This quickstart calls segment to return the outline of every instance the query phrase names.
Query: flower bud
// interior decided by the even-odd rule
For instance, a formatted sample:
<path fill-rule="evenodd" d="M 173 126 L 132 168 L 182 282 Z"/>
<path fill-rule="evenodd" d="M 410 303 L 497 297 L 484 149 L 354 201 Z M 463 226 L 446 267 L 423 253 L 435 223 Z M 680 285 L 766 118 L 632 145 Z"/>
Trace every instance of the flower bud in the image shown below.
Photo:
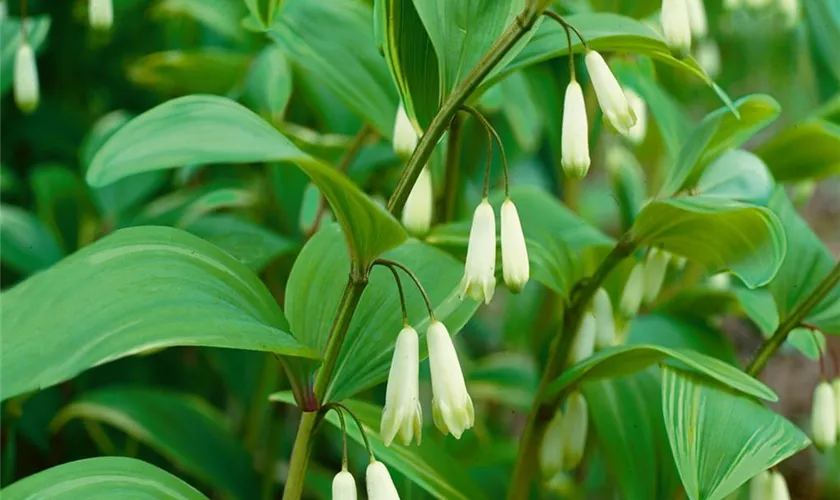
<path fill-rule="evenodd" d="M 721 68 L 721 59 L 719 47 L 715 41 L 710 39 L 700 42 L 696 50 L 695 57 L 701 68 L 706 72 L 709 77 L 714 78 L 719 75 Z"/>
<path fill-rule="evenodd" d="M 596 324 L 595 333 L 595 346 L 599 349 L 615 345 L 616 339 L 616 328 L 614 315 L 610 298 L 608 293 L 603 288 L 599 288 L 594 295 L 593 300 L 592 309 Z"/>
<path fill-rule="evenodd" d="M 770 493 L 769 500 L 790 500 L 790 496 L 786 482 L 783 476 L 778 471 L 774 471 L 771 473 L 770 486 Z"/>
<path fill-rule="evenodd" d="M 395 153 L 399 156 L 405 158 L 411 156 L 418 143 L 418 136 L 406 112 L 404 107 L 401 103 L 398 109 L 394 125 L 393 140 L 393 145 Z"/>
<path fill-rule="evenodd" d="M 692 35 L 697 39 L 704 39 L 708 34 L 708 23 L 703 0 L 685 0 L 687 9 L 690 29 Z"/>
<path fill-rule="evenodd" d="M 708 286 L 713 289 L 723 291 L 729 289 L 730 280 L 729 276 L 726 272 L 722 272 L 714 275 L 708 278 Z"/>
<path fill-rule="evenodd" d="M 785 21 L 786 26 L 791 27 L 798 23 L 800 15 L 800 0 L 778 0 L 778 6 Z"/>
<path fill-rule="evenodd" d="M 421 440 L 422 418 L 422 410 L 419 399 L 419 341 L 417 332 L 411 326 L 405 326 L 399 334 L 396 341 L 386 389 L 386 401 L 381 419 L 380 434 L 386 446 L 389 446 L 398 433 L 403 445 L 408 445 L 416 433 L 418 445 Z"/>
<path fill-rule="evenodd" d="M 332 500 L 356 500 L 357 496 L 356 483 L 351 473 L 346 470 L 343 470 L 334 477 L 332 484 Z"/>
<path fill-rule="evenodd" d="M 496 239 L 494 211 L 485 197 L 475 210 L 469 238 L 465 267 L 465 273 L 461 283 L 461 298 L 467 296 L 475 300 L 489 303 L 493 297 L 495 286 Z"/>
<path fill-rule="evenodd" d="M 89 22 L 92 28 L 102 30 L 109 30 L 113 23 L 113 7 L 112 0 L 89 0 L 88 10 L 89 18 Z"/>
<path fill-rule="evenodd" d="M 633 144 L 641 144 L 646 136 L 647 128 L 647 111 L 645 102 L 636 92 L 629 88 L 625 88 L 624 93 L 628 103 L 636 118 L 636 122 L 629 130 L 626 136 Z"/>
<path fill-rule="evenodd" d="M 689 54 L 691 46 L 691 30 L 688 11 L 687 0 L 663 0 L 660 20 L 663 30 L 666 43 L 673 54 L 679 58 L 685 57 Z"/>
<path fill-rule="evenodd" d="M 510 199 L 506 198 L 501 207 L 501 248 L 504 280 L 508 289 L 515 293 L 519 293 L 529 280 L 529 265 L 528 254 L 524 236 L 516 207 Z"/>
<path fill-rule="evenodd" d="M 367 495 L 369 500 L 399 500 L 399 495 L 391 477 L 387 469 L 384 464 L 378 461 L 372 461 L 368 466 L 366 472 Z"/>
<path fill-rule="evenodd" d="M 562 412 L 558 409 L 546 428 L 540 445 L 539 456 L 539 461 L 541 470 L 544 477 L 551 477 L 561 472 L 563 467 L 563 417 Z"/>
<path fill-rule="evenodd" d="M 21 111 L 25 113 L 31 113 L 37 108 L 39 101 L 39 83 L 38 74 L 34 51 L 30 45 L 24 41 L 19 46 L 16 54 L 14 70 L 14 96 L 16 104 Z"/>
<path fill-rule="evenodd" d="M 838 439 L 840 439 L 840 378 L 835 378 L 832 383 L 832 387 L 834 395 L 835 409 L 836 425 L 837 427 Z"/>
<path fill-rule="evenodd" d="M 613 128 L 621 134 L 627 136 L 630 128 L 636 123 L 636 118 L 626 99 L 625 95 L 618 82 L 603 58 L 598 52 L 590 50 L 585 57 L 585 63 L 591 79 L 600 106 L 604 115 Z"/>
<path fill-rule="evenodd" d="M 588 138 L 588 124 L 583 93 L 580 84 L 574 80 L 569 83 L 566 89 L 562 122 L 562 136 L 561 140 L 562 154 L 561 163 L 566 175 L 572 178 L 583 178 L 586 174 L 590 165 Z"/>
<path fill-rule="evenodd" d="M 619 309 L 622 315 L 626 318 L 631 318 L 636 315 L 640 306 L 644 294 L 645 282 L 645 267 L 643 263 L 639 262 L 635 266 L 631 272 L 625 285 L 620 302 Z"/>
<path fill-rule="evenodd" d="M 657 248 L 651 248 L 645 264 L 645 271 L 644 302 L 647 303 L 654 301 L 659 294 L 665 278 L 670 254 Z"/>
<path fill-rule="evenodd" d="M 573 469 L 579 465 L 584 453 L 588 427 L 588 417 L 587 404 L 584 397 L 578 392 L 574 392 L 569 397 L 566 410 L 563 419 L 562 435 L 563 455 L 563 468 L 567 470 Z"/>
<path fill-rule="evenodd" d="M 474 423 L 474 409 L 472 401 L 467 391 L 463 375 L 453 343 L 445 326 L 437 320 L 433 320 L 430 324 L 427 331 L 427 337 L 433 396 L 432 402 L 434 423 L 444 435 L 451 433 L 458 440 L 465 430 L 471 428 Z"/>
<path fill-rule="evenodd" d="M 768 500 L 771 494 L 772 474 L 769 470 L 764 470 L 752 478 L 749 485 L 749 500 Z"/>
<path fill-rule="evenodd" d="M 837 442 L 837 427 L 836 404 L 833 390 L 830 384 L 826 381 L 822 381 L 816 386 L 813 398 L 811 425 L 813 442 L 819 449 L 823 450 L 834 447 Z"/>
<path fill-rule="evenodd" d="M 594 350 L 596 330 L 596 321 L 595 317 L 591 312 L 587 312 L 583 316 L 579 327 L 572 344 L 570 352 L 570 363 L 575 364 L 591 356 Z"/>
<path fill-rule="evenodd" d="M 410 234 L 420 237 L 425 235 L 429 231 L 432 222 L 434 201 L 433 196 L 433 186 L 431 174 L 428 168 L 424 167 L 421 171 L 406 201 L 402 215 L 402 222 L 404 226 Z"/>

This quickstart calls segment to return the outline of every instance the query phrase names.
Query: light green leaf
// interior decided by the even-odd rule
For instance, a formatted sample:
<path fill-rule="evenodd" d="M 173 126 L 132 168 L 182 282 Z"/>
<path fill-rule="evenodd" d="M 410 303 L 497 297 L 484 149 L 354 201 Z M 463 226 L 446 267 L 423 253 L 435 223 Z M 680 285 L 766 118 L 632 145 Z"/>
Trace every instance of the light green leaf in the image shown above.
<path fill-rule="evenodd" d="M 541 144 L 543 125 L 540 109 L 542 105 L 542 95 L 533 95 L 523 72 L 516 72 L 498 84 L 502 94 L 502 112 L 510 124 L 516 142 L 525 152 L 534 153 Z"/>
<path fill-rule="evenodd" d="M 734 115 L 726 108 L 721 108 L 709 114 L 690 135 L 680 151 L 673 168 L 669 170 L 665 181 L 659 191 L 658 197 L 672 196 L 682 189 L 695 183 L 705 167 L 724 151 L 741 146 L 759 131 L 773 122 L 780 112 L 780 105 L 768 95 L 756 94 L 740 98 L 733 104 L 740 114 L 740 118 Z"/>
<path fill-rule="evenodd" d="M 205 496 L 188 484 L 155 466 L 137 459 L 121 457 L 97 457 L 66 463 L 40 472 L 18 481 L 2 490 L 3 498 L 9 500 L 37 500 L 41 499 L 60 500 L 111 500 L 115 498 L 129 498 L 137 500 L 157 500 L 163 498 L 174 500 L 206 500 Z"/>
<path fill-rule="evenodd" d="M 371 26 L 373 19 L 372 9 L 363 3 L 352 0 L 315 1 L 311 0 L 286 0 L 283 7 L 269 33 L 295 65 L 310 77 L 319 81 L 338 96 L 344 104 L 375 127 L 383 137 L 391 138 L 397 109 L 398 95 L 385 62 L 377 51 Z"/>
<path fill-rule="evenodd" d="M 676 366 L 689 369 L 714 380 L 735 390 L 751 396 L 777 402 L 778 397 L 769 387 L 748 375 L 732 365 L 690 349 L 672 349 L 657 345 L 644 345 L 638 344 L 616 346 L 601 350 L 565 371 L 560 377 L 550 384 L 546 392 L 546 399 L 554 395 L 586 380 L 593 380 L 623 376 L 638 372 L 655 363 L 671 364 L 677 362 Z"/>
<path fill-rule="evenodd" d="M 316 353 L 299 343 L 289 334 L 287 322 L 269 291 L 244 265 L 207 242 L 177 229 L 158 227 L 140 227 L 117 231 L 2 294 L 3 335 L 0 339 L 0 380 L 3 400 L 64 381 L 91 367 L 143 351 L 174 346 L 197 345 L 267 351 L 285 355 L 315 357 Z"/>
<path fill-rule="evenodd" d="M 402 474 L 436 498 L 472 500 L 480 500 L 486 498 L 483 492 L 470 478 L 468 474 L 463 473 L 463 465 L 432 440 L 426 439 L 419 445 L 404 446 L 395 442 L 387 448 L 379 435 L 379 423 L 382 411 L 381 407 L 361 401 L 350 400 L 345 402 L 346 406 L 358 417 L 364 427 L 376 458 Z M 293 395 L 288 391 L 272 394 L 271 400 L 290 404 L 294 403 Z M 358 428 L 350 422 L 347 426 L 348 436 L 360 444 L 364 442 Z M 340 423 L 334 411 L 327 413 L 326 420 L 339 429 Z"/>
<path fill-rule="evenodd" d="M 91 185 L 102 186 L 138 173 L 181 166 L 193 163 L 241 163 L 287 161 L 295 163 L 309 176 L 329 202 L 344 232 L 357 272 L 363 272 L 378 255 L 402 242 L 406 236 L 402 226 L 387 212 L 368 197 L 343 174 L 303 153 L 287 139 L 255 114 L 231 100 L 219 97 L 199 95 L 171 100 L 142 114 L 117 131 L 97 153 L 87 173 L 87 180 Z"/>
<path fill-rule="evenodd" d="M 640 246 L 655 245 L 704 265 L 710 273 L 728 270 L 739 277 L 751 289 L 768 283 L 779 269 L 786 254 L 786 246 L 783 230 L 777 216 L 766 208 L 707 196 L 697 196 L 672 199 L 662 199 L 650 202 L 639 214 L 632 229 L 633 240 Z"/>
<path fill-rule="evenodd" d="M 176 226 L 181 228 L 185 228 L 201 217 L 221 209 L 242 208 L 246 208 L 254 205 L 257 201 L 257 195 L 249 190 L 236 188 L 220 188 L 208 191 L 204 193 L 184 207 Z"/>
<path fill-rule="evenodd" d="M 0 256 L 4 264 L 25 276 L 47 268 L 60 260 L 63 253 L 54 235 L 31 213 L 14 206 L 2 204 L 0 208 Z"/>
<path fill-rule="evenodd" d="M 823 0 L 806 0 L 804 9 L 807 26 L 817 52 L 821 56 L 826 68 L 831 72 L 836 82 L 840 84 L 840 46 L 837 42 L 840 37 L 840 3 Z"/>
<path fill-rule="evenodd" d="M 759 147 L 756 152 L 767 164 L 774 177 L 780 182 L 810 179 L 819 179 L 835 174 L 840 174 L 840 125 L 822 120 L 813 120 L 797 124 L 779 133 Z"/>
<path fill-rule="evenodd" d="M 246 83 L 246 91 L 245 98 L 258 112 L 265 113 L 278 120 L 283 114 L 291 96 L 292 90 L 292 69 L 285 54 L 281 48 L 275 45 L 270 45 L 263 49 L 252 64 Z"/>
<path fill-rule="evenodd" d="M 11 87 L 13 79 L 15 56 L 22 39 L 20 18 L 6 17 L 0 23 L 0 94 L 5 94 Z M 42 50 L 52 21 L 49 16 L 33 16 L 27 18 L 27 31 L 29 44 L 37 54 Z"/>
<path fill-rule="evenodd" d="M 759 472 L 773 466 L 809 445 L 810 441 L 796 426 L 752 399 L 693 375 L 665 366 L 662 377 L 662 404 L 669 441 L 687 496 L 692 500 L 718 500 L 724 498 Z"/>
<path fill-rule="evenodd" d="M 126 71 L 129 80 L 140 87 L 170 96 L 197 93 L 203 93 L 224 95 L 228 93 L 244 79 L 251 61 L 251 56 L 243 53 L 214 48 L 206 48 L 188 51 L 180 51 L 174 50 L 147 54 L 133 62 Z"/>
<path fill-rule="evenodd" d="M 695 194 L 699 194 L 709 197 L 716 197 L 753 203 L 759 205 L 766 205 L 774 188 L 775 184 L 766 164 L 757 155 L 744 150 L 737 149 L 724 153 L 710 164 L 702 173 L 695 187 Z"/>
<path fill-rule="evenodd" d="M 322 401 L 341 401 L 386 379 L 392 355 L 394 341 L 402 326 L 399 300 L 393 276 L 387 269 L 377 266 L 373 271 L 351 322 L 331 380 Z M 318 352 L 323 352 L 346 282 L 343 278 L 349 274 L 349 262 L 345 249 L 338 244 L 339 234 L 334 226 L 328 226 L 317 233 L 306 245 L 298 257 L 289 277 L 286 296 L 286 308 L 291 329 L 298 341 Z M 463 265 L 441 251 L 415 240 L 411 240 L 382 256 L 402 263 L 415 273 L 428 293 L 437 318 L 446 324 L 451 334 L 457 333 L 474 313 L 479 304 L 470 300 L 461 301 L 458 296 L 460 281 L 463 274 Z M 428 317 L 422 298 L 410 280 L 403 276 L 409 320 L 421 337 L 421 359 L 426 357 L 424 338 Z M 307 372 L 314 368 L 311 364 L 302 371 Z"/>
<path fill-rule="evenodd" d="M 634 345 L 656 345 L 674 350 L 691 350 L 703 355 L 712 357 L 730 364 L 737 366 L 738 360 L 730 340 L 723 333 L 703 322 L 695 322 L 688 318 L 662 314 L 647 314 L 636 316 L 631 323 L 627 343 Z"/>
<path fill-rule="evenodd" d="M 259 271 L 280 256 L 294 251 L 298 245 L 292 240 L 276 233 L 264 227 L 229 214 L 214 214 L 201 217 L 184 226 L 186 230 L 212 243 L 238 259 L 255 272 Z"/>
<path fill-rule="evenodd" d="M 223 414 L 203 400 L 194 396 L 148 387 L 123 387 L 102 389 L 87 393 L 63 408 L 54 418 L 51 427 L 56 432 L 74 418 L 103 423 L 113 426 L 155 450 L 188 473 L 236 498 L 254 498 L 257 494 L 258 478 L 248 454 L 234 434 Z"/>
<path fill-rule="evenodd" d="M 782 188 L 777 188 L 770 201 L 769 206 L 779 218 L 784 229 L 788 247 L 787 257 L 769 287 L 774 297 L 782 320 L 788 317 L 797 304 L 803 301 L 811 292 L 829 273 L 836 261 L 832 254 L 798 214 Z M 806 321 L 827 333 L 840 335 L 840 285 L 837 285 L 807 316 Z"/>

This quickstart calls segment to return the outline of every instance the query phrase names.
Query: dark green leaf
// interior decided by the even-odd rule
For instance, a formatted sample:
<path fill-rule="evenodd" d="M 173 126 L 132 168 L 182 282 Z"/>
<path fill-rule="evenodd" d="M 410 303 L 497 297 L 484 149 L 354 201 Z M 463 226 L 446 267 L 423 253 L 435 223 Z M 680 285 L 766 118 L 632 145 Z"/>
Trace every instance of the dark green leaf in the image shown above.
<path fill-rule="evenodd" d="M 0 204 L 0 255 L 4 264 L 24 275 L 28 275 L 47 268 L 60 260 L 63 253 L 55 237 L 33 214 L 14 206 Z"/>
<path fill-rule="evenodd" d="M 50 163 L 36 166 L 30 176 L 30 183 L 35 197 L 36 213 L 41 221 L 55 234 L 59 237 L 61 246 L 67 251 L 71 251 L 77 247 L 85 216 L 89 214 L 91 205 L 83 183 L 76 173 L 63 165 Z"/>
<path fill-rule="evenodd" d="M 837 2 L 822 0 L 806 0 L 805 5 L 806 18 L 808 29 L 815 46 L 825 65 L 832 74 L 836 82 L 840 83 L 840 46 L 837 42 L 840 38 L 840 6 Z"/>
<path fill-rule="evenodd" d="M 219 49 L 208 49 L 187 51 L 167 51 L 148 54 L 132 63 L 128 68 L 128 77 L 135 85 L 166 95 L 181 95 L 193 93 L 227 94 L 244 79 L 252 57 L 243 53 Z"/>
<path fill-rule="evenodd" d="M 818 179 L 840 173 L 840 125 L 822 120 L 815 120 L 795 125 L 779 133 L 758 148 L 756 152 L 767 164 L 774 177 L 780 182 L 810 179 Z"/>
<path fill-rule="evenodd" d="M 206 215 L 195 220 L 185 226 L 186 230 L 212 243 L 238 259 L 254 271 L 259 271 L 277 258 L 294 250 L 298 246 L 295 242 L 264 227 L 232 215 L 224 214 Z"/>
<path fill-rule="evenodd" d="M 521 72 L 515 72 L 498 84 L 502 94 L 502 112 L 509 122 L 515 139 L 520 147 L 525 151 L 531 153 L 535 152 L 542 142 L 542 132 L 543 128 L 542 115 L 540 111 L 542 95 L 533 95 L 525 75 Z"/>
<path fill-rule="evenodd" d="M 242 0 L 162 0 L 154 5 L 153 14 L 163 17 L 170 17 L 183 16 L 191 18 L 217 33 L 235 41 L 242 41 L 246 40 L 246 34 L 243 30 L 240 22 L 246 13 Z"/>
<path fill-rule="evenodd" d="M 252 65 L 246 83 L 246 98 L 258 112 L 265 113 L 276 119 L 282 117 L 292 93 L 292 69 L 283 51 L 276 44 L 263 49 Z"/>

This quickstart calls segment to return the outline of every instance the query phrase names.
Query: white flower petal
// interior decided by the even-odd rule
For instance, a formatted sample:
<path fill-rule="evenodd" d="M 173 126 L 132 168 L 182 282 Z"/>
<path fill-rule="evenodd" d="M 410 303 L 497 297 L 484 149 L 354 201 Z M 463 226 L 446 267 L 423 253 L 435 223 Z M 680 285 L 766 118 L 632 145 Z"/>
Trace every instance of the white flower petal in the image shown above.
<path fill-rule="evenodd" d="M 604 59 L 598 52 L 590 50 L 585 57 L 585 62 L 600 106 L 604 115 L 610 124 L 622 135 L 627 135 L 630 128 L 636 123 L 636 118 L 626 99 L 624 92 Z"/>
<path fill-rule="evenodd" d="M 528 282 L 530 271 L 527 248 L 517 209 L 510 199 L 506 198 L 501 207 L 501 247 L 504 279 L 507 286 L 510 290 L 516 293 L 520 292 Z"/>
<path fill-rule="evenodd" d="M 423 236 L 429 231 L 432 222 L 434 201 L 433 196 L 433 185 L 431 173 L 426 166 L 421 171 L 407 199 L 403 209 L 402 218 L 403 224 L 410 234 L 417 236 Z"/>
<path fill-rule="evenodd" d="M 435 320 L 430 323 L 427 332 L 427 337 L 433 396 L 433 415 L 435 424 L 445 435 L 450 433 L 456 438 L 460 438 L 464 431 L 472 427 L 474 423 L 474 409 L 472 401 L 467 391 L 463 375 L 453 343 L 445 326 L 440 322 Z"/>
<path fill-rule="evenodd" d="M 464 276 L 461 285 L 461 299 L 466 296 L 478 301 L 490 302 L 494 294 L 495 284 L 496 243 L 495 220 L 495 215 L 486 197 L 476 208 L 469 237 Z"/>
<path fill-rule="evenodd" d="M 25 113 L 31 113 L 36 109 L 39 103 L 39 83 L 38 72 L 34 52 L 32 48 L 28 43 L 22 42 L 17 50 L 15 60 L 13 85 L 14 97 L 16 104 L 21 111 Z"/>
<path fill-rule="evenodd" d="M 628 278 L 623 290 L 619 308 L 623 316 L 629 319 L 636 315 L 641 304 L 644 293 L 645 281 L 645 277 L 644 264 L 640 262 L 635 265 Z"/>
<path fill-rule="evenodd" d="M 812 438 L 815 445 L 821 449 L 828 449 L 834 447 L 837 443 L 837 425 L 836 406 L 833 389 L 828 382 L 823 381 L 818 384 L 814 392 L 811 421 Z"/>
<path fill-rule="evenodd" d="M 566 89 L 562 122 L 562 136 L 561 140 L 562 154 L 561 162 L 566 175 L 573 178 L 584 178 L 590 166 L 590 160 L 588 138 L 588 122 L 583 94 L 580 84 L 574 80 L 569 83 Z"/>
<path fill-rule="evenodd" d="M 332 500 L 357 500 L 357 491 L 355 481 L 351 473 L 346 470 L 343 470 L 334 477 L 332 484 Z"/>
<path fill-rule="evenodd" d="M 633 144 L 641 144 L 646 136 L 647 130 L 647 110 L 645 102 L 636 92 L 629 88 L 625 88 L 624 93 L 628 103 L 631 108 L 636 119 L 636 123 L 630 128 L 626 136 Z"/>
<path fill-rule="evenodd" d="M 419 401 L 419 340 L 417 332 L 411 326 L 406 326 L 399 334 L 396 341 L 386 389 L 386 401 L 382 416 L 380 427 L 380 434 L 386 446 L 390 446 L 394 438 L 399 435 L 403 444 L 409 445 L 416 431 L 418 444 L 421 440 L 420 431 L 422 424 L 422 411 Z"/>
<path fill-rule="evenodd" d="M 378 461 L 373 461 L 368 466 L 366 470 L 366 480 L 368 500 L 399 500 L 399 495 L 391 477 L 387 469 L 384 464 Z"/>
<path fill-rule="evenodd" d="M 684 57 L 689 54 L 691 47 L 691 30 L 687 0 L 663 0 L 660 19 L 663 30 L 666 43 L 672 52 L 678 57 Z"/>
<path fill-rule="evenodd" d="M 393 136 L 393 145 L 395 153 L 399 156 L 404 157 L 410 157 L 418 143 L 418 136 L 406 112 L 404 107 L 401 102 L 395 120 Z"/>
<path fill-rule="evenodd" d="M 113 23 L 113 7 L 112 0 L 89 0 L 88 11 L 89 23 L 94 29 L 106 30 L 110 29 Z"/>

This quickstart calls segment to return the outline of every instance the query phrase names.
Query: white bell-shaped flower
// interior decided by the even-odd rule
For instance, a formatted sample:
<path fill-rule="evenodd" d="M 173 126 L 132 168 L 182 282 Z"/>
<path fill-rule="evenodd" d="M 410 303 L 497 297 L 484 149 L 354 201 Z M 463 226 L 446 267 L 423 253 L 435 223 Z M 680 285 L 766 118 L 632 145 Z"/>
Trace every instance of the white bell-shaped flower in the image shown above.
<path fill-rule="evenodd" d="M 393 135 L 393 147 L 396 154 L 401 157 L 406 158 L 412 155 L 418 143 L 418 136 L 405 110 L 404 106 L 400 102 L 395 121 Z"/>
<path fill-rule="evenodd" d="M 771 472 L 770 487 L 770 493 L 769 500 L 790 500 L 790 496 L 786 481 L 782 475 L 776 471 Z"/>
<path fill-rule="evenodd" d="M 813 442 L 820 449 L 826 449 L 834 447 L 837 442 L 837 427 L 836 404 L 833 390 L 830 384 L 825 381 L 821 381 L 815 388 L 812 405 L 811 426 Z"/>
<path fill-rule="evenodd" d="M 384 464 L 378 461 L 372 461 L 368 466 L 366 470 L 366 483 L 368 500 L 399 500 L 399 494 L 389 473 Z"/>
<path fill-rule="evenodd" d="M 547 426 L 540 444 L 539 455 L 539 463 L 543 476 L 549 478 L 561 472 L 563 467 L 563 414 L 559 409 L 553 417 Z"/>
<path fill-rule="evenodd" d="M 669 253 L 656 248 L 651 248 L 645 264 L 645 275 L 644 302 L 649 303 L 655 300 L 661 289 L 665 278 L 670 257 Z"/>
<path fill-rule="evenodd" d="M 91 28 L 102 30 L 109 30 L 113 23 L 113 7 L 112 0 L 89 0 L 88 9 L 89 21 Z"/>
<path fill-rule="evenodd" d="M 36 109 L 39 103 L 39 82 L 38 73 L 34 51 L 29 43 L 23 41 L 16 52 L 13 81 L 13 87 L 15 103 L 20 110 L 25 113 L 31 113 Z"/>
<path fill-rule="evenodd" d="M 511 199 L 506 197 L 501 208 L 501 247 L 503 271 L 503 275 L 507 288 L 515 293 L 520 292 L 528 282 L 530 271 L 527 248 L 517 209 Z"/>
<path fill-rule="evenodd" d="M 619 305 L 619 309 L 622 315 L 626 318 L 631 318 L 636 315 L 641 304 L 644 293 L 645 283 L 645 265 L 639 261 L 632 270 L 624 287 Z"/>
<path fill-rule="evenodd" d="M 835 378 L 832 383 L 832 387 L 834 395 L 835 405 L 835 412 L 837 431 L 838 435 L 838 439 L 840 439 L 840 378 Z"/>
<path fill-rule="evenodd" d="M 572 178 L 584 178 L 590 166 L 590 160 L 588 138 L 588 122 L 582 89 L 578 81 L 572 80 L 567 87 L 565 95 L 564 108 L 562 120 L 562 135 L 561 142 L 562 152 L 561 161 L 563 169 L 566 175 Z"/>
<path fill-rule="evenodd" d="M 431 173 L 426 166 L 421 171 L 406 201 L 402 215 L 402 222 L 404 226 L 410 234 L 420 237 L 425 235 L 429 231 L 432 222 L 434 201 L 433 194 L 433 183 Z"/>
<path fill-rule="evenodd" d="M 703 0 L 685 0 L 688 13 L 689 23 L 691 33 L 697 40 L 706 38 L 708 34 L 708 23 L 705 8 L 703 4 Z"/>
<path fill-rule="evenodd" d="M 421 440 L 422 418 L 422 410 L 419 398 L 419 340 L 417 332 L 411 326 L 405 326 L 399 334 L 396 341 L 386 389 L 386 400 L 381 421 L 380 434 L 387 447 L 398 434 L 403 444 L 408 445 L 416 434 L 418 444 Z"/>
<path fill-rule="evenodd" d="M 495 286 L 496 241 L 495 218 L 493 210 L 488 200 L 484 198 L 475 210 L 469 237 L 464 276 L 461 283 L 461 298 L 467 296 L 475 300 L 489 303 L 493 297 Z"/>
<path fill-rule="evenodd" d="M 616 328 L 614 314 L 611 299 L 605 289 L 599 288 L 594 295 L 592 303 L 592 312 L 595 319 L 595 346 L 599 349 L 615 345 L 616 341 Z"/>
<path fill-rule="evenodd" d="M 468 393 L 459 361 L 451 338 L 445 326 L 437 320 L 433 320 L 430 324 L 427 331 L 427 337 L 433 396 L 432 401 L 434 423 L 442 433 L 447 434 L 451 433 L 455 438 L 459 439 L 465 430 L 471 428 L 474 423 L 474 409 L 472 401 Z"/>
<path fill-rule="evenodd" d="M 636 118 L 636 122 L 629 130 L 626 136 L 632 143 L 639 144 L 643 142 L 647 132 L 647 122 L 648 122 L 646 105 L 643 99 L 633 90 L 625 87 L 624 91 L 626 99 Z"/>
<path fill-rule="evenodd" d="M 687 0 L 663 0 L 660 19 L 666 43 L 673 54 L 678 57 L 684 57 L 689 54 L 691 47 L 691 28 Z"/>
<path fill-rule="evenodd" d="M 357 500 L 357 492 L 355 480 L 350 472 L 346 470 L 343 470 L 334 477 L 332 484 L 332 500 Z"/>
<path fill-rule="evenodd" d="M 729 274 L 725 272 L 721 272 L 714 275 L 708 278 L 708 286 L 713 289 L 718 290 L 727 290 L 730 285 L 730 279 Z"/>
<path fill-rule="evenodd" d="M 772 475 L 769 470 L 764 470 L 752 478 L 749 485 L 749 500 L 769 500 L 771 492 Z"/>
<path fill-rule="evenodd" d="M 699 43 L 696 49 L 694 56 L 700 66 L 711 78 L 715 78 L 720 74 L 721 68 L 721 61 L 720 50 L 717 43 L 712 39 L 708 39 Z"/>
<path fill-rule="evenodd" d="M 588 428 L 588 413 L 587 404 L 583 395 L 578 392 L 574 392 L 569 396 L 566 411 L 563 418 L 562 440 L 563 450 L 563 469 L 568 470 L 576 468 L 580 463 L 584 453 Z"/>
<path fill-rule="evenodd" d="M 636 123 L 636 118 L 626 99 L 624 92 L 604 59 L 598 52 L 589 50 L 584 58 L 601 110 L 608 121 L 616 131 L 623 135 L 627 135 L 630 128 Z"/>
<path fill-rule="evenodd" d="M 591 356 L 594 350 L 596 330 L 596 321 L 595 316 L 590 312 L 586 312 L 582 318 L 579 327 L 572 344 L 569 355 L 569 363 L 575 364 Z"/>

